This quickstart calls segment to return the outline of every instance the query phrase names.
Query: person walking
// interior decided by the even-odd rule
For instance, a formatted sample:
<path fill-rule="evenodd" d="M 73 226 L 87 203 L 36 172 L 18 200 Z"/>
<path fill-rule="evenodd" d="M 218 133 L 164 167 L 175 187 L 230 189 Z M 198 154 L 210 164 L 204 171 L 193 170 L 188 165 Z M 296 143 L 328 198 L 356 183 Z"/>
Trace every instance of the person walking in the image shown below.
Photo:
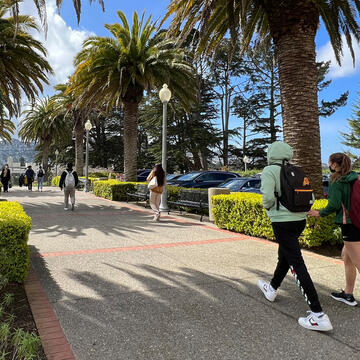
<path fill-rule="evenodd" d="M 280 175 L 282 171 L 282 165 L 292 160 L 293 156 L 293 150 L 288 144 L 279 141 L 271 144 L 268 150 L 268 165 L 264 169 L 261 176 L 261 191 L 263 195 L 262 202 L 267 214 L 270 218 L 275 237 L 278 244 L 278 262 L 271 281 L 267 282 L 262 279 L 258 280 L 258 286 L 263 293 L 266 299 L 272 302 L 276 300 L 277 291 L 286 275 L 290 269 L 305 299 L 311 310 L 309 316 L 298 318 L 298 323 L 306 329 L 322 331 L 329 331 L 333 328 L 328 316 L 324 313 L 319 300 L 318 295 L 303 259 L 299 244 L 299 237 L 305 228 L 306 222 L 306 212 L 292 212 L 285 207 L 280 201 L 282 193 L 281 180 Z M 308 178 L 304 177 L 304 183 Z"/>
<path fill-rule="evenodd" d="M 38 187 L 38 191 L 41 191 L 42 193 L 43 188 L 44 172 L 42 167 L 40 164 L 37 174 Z"/>
<path fill-rule="evenodd" d="M 71 209 L 73 212 L 75 205 L 75 190 L 78 183 L 79 182 L 77 173 L 73 170 L 73 166 L 72 163 L 68 163 L 67 166 L 66 170 L 62 173 L 60 180 L 59 186 L 61 190 L 64 188 L 64 209 L 65 211 L 69 210 L 69 197 L 70 195 L 71 203 Z"/>
<path fill-rule="evenodd" d="M 3 188 L 4 192 L 8 192 L 9 186 L 9 185 L 11 178 L 10 170 L 8 164 L 5 164 L 5 165 L 1 172 L 0 179 L 3 186 Z"/>
<path fill-rule="evenodd" d="M 34 170 L 33 170 L 31 165 L 29 165 L 25 173 L 25 175 L 27 179 L 28 190 L 31 191 L 32 191 L 32 184 L 34 180 L 35 174 Z"/>
<path fill-rule="evenodd" d="M 340 153 L 333 153 L 329 159 L 329 166 L 331 173 L 328 201 L 328 205 L 319 211 L 315 210 L 309 211 L 308 215 L 315 217 L 324 217 L 336 212 L 335 223 L 340 225 L 344 244 L 342 251 L 342 258 L 344 263 L 345 273 L 345 289 L 338 292 L 332 292 L 331 297 L 336 300 L 351 306 L 356 306 L 357 302 L 353 295 L 357 273 L 360 269 L 360 229 L 353 224 L 350 218 L 349 213 L 352 198 L 351 189 L 355 182 L 358 178 L 358 174 L 352 170 L 351 160 L 346 154 Z"/>
<path fill-rule="evenodd" d="M 150 200 L 149 198 L 151 208 L 154 212 L 154 216 L 153 221 L 159 221 L 161 214 L 159 209 L 161 200 L 161 195 L 163 192 L 166 181 L 166 176 L 161 164 L 156 164 L 155 166 L 147 178 L 148 183 L 149 181 L 148 187 L 150 191 Z"/>

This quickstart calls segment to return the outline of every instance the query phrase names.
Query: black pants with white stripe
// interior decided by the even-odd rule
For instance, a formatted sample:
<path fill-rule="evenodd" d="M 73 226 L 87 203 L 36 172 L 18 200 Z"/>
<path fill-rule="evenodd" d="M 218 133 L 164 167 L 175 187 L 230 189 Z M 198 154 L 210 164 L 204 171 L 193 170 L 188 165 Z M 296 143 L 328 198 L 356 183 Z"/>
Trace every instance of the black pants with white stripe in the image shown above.
<path fill-rule="evenodd" d="M 315 287 L 305 265 L 301 252 L 299 244 L 299 237 L 305 228 L 306 220 L 301 221 L 283 222 L 273 222 L 272 225 L 276 240 L 279 244 L 278 255 L 278 263 L 271 281 L 271 286 L 275 289 L 279 288 L 289 269 L 290 269 L 308 305 L 313 312 L 321 312 L 322 310 Z"/>

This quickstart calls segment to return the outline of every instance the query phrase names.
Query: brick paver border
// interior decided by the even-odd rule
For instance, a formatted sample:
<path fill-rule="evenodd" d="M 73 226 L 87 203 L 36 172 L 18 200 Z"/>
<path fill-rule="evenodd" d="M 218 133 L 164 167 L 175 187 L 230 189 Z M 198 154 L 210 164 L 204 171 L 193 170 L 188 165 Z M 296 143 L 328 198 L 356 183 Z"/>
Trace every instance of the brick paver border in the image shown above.
<path fill-rule="evenodd" d="M 32 265 L 30 265 L 28 276 L 25 282 L 25 289 L 30 306 L 39 334 L 47 360 L 75 360 L 74 355 L 61 327 L 53 309 Z"/>

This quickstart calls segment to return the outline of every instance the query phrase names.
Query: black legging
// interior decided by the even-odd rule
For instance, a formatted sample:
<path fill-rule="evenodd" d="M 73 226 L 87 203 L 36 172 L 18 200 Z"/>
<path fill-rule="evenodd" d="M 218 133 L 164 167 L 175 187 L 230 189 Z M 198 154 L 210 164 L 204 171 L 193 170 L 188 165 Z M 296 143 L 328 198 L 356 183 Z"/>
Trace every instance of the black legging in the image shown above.
<path fill-rule="evenodd" d="M 9 191 L 8 190 L 9 179 L 8 181 L 8 179 L 5 179 L 1 180 L 1 181 L 3 185 L 4 191 L 5 192 Z"/>
<path fill-rule="evenodd" d="M 289 269 L 290 269 L 295 278 L 296 282 L 300 289 L 308 305 L 313 312 L 321 312 L 322 310 L 315 287 L 305 265 L 301 252 L 298 240 L 306 225 L 306 220 L 301 221 L 283 222 L 272 223 L 272 225 L 276 239 L 279 245 L 278 254 L 278 263 L 271 281 L 271 285 L 274 289 L 278 289 L 280 286 Z"/>

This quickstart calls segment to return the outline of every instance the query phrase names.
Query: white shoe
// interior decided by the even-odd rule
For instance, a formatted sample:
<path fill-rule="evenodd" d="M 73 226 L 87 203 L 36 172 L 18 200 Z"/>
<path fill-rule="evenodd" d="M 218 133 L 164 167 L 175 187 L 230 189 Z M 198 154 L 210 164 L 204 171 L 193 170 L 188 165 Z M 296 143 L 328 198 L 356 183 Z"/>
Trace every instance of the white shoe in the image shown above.
<path fill-rule="evenodd" d="M 317 316 L 310 311 L 307 312 L 310 314 L 306 317 L 300 317 L 298 320 L 299 325 L 300 325 L 305 328 L 310 330 L 321 331 L 331 331 L 333 328 L 328 316 L 326 314 L 320 315 L 322 316 Z"/>
<path fill-rule="evenodd" d="M 69 210 L 69 208 L 65 207 L 64 209 L 65 211 Z"/>
<path fill-rule="evenodd" d="M 270 283 L 265 281 L 261 279 L 259 279 L 258 282 L 258 286 L 263 293 L 267 300 L 271 301 L 272 302 L 274 301 L 277 295 L 277 292 L 270 287 Z"/>

